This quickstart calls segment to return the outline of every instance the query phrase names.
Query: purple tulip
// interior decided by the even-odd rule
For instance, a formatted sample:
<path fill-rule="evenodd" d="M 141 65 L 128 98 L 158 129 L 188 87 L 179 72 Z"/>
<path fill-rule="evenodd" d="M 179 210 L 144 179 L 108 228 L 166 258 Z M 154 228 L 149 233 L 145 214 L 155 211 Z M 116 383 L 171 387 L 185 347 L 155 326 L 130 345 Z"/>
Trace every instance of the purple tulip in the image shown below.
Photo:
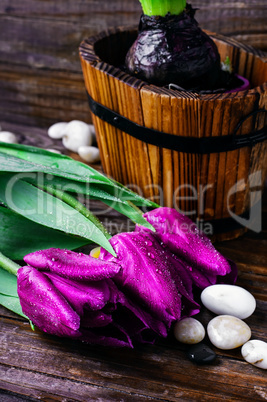
<path fill-rule="evenodd" d="M 118 261 L 121 266 L 121 270 L 113 279 L 120 290 L 128 297 L 132 299 L 146 310 L 150 315 L 159 319 L 169 328 L 172 322 L 178 320 L 183 316 L 187 316 L 195 314 L 199 312 L 200 306 L 193 300 L 192 285 L 192 281 L 182 261 L 177 258 L 168 248 L 164 249 L 150 231 L 146 233 L 130 232 L 132 233 L 122 233 L 114 236 L 110 241 L 117 254 L 117 259 L 102 248 L 99 259 L 112 262 Z"/>
<path fill-rule="evenodd" d="M 109 263 L 87 257 L 92 264 L 93 277 L 94 279 L 102 275 L 103 267 L 105 265 L 107 278 L 99 280 L 88 280 L 89 274 L 89 265 L 86 266 L 84 277 L 79 269 L 79 280 L 69 279 L 73 274 L 73 260 L 67 260 L 65 250 L 52 249 L 27 255 L 24 259 L 34 264 L 34 260 L 40 267 L 40 254 L 46 263 L 45 271 L 39 271 L 39 267 L 27 266 L 18 269 L 18 293 L 23 311 L 34 324 L 44 331 L 54 335 L 74 338 L 91 343 L 112 346 L 124 346 L 133 347 L 133 341 L 137 340 L 141 342 L 153 342 L 158 335 L 167 336 L 166 326 L 159 320 L 152 317 L 145 311 L 126 298 L 109 277 L 114 275 L 114 266 L 116 266 L 115 274 L 120 271 L 120 266 L 115 263 Z M 60 274 L 54 272 L 54 266 L 50 269 L 46 267 L 58 264 L 53 259 L 56 252 L 59 261 L 64 261 L 64 268 Z M 79 254 L 71 253 L 72 257 L 79 259 Z M 97 263 L 102 274 L 97 273 Z"/>
<path fill-rule="evenodd" d="M 194 287 L 202 289 L 214 283 L 235 283 L 237 272 L 236 264 L 222 256 L 214 247 L 208 238 L 200 232 L 190 219 L 169 208 L 159 208 L 143 215 L 156 228 L 156 233 L 138 225 L 135 232 L 116 234 L 110 241 L 118 257 L 115 257 L 102 248 L 98 259 L 81 253 L 65 250 L 55 249 L 43 250 L 27 255 L 24 261 L 29 265 L 18 269 L 18 292 L 23 312 L 40 329 L 51 334 L 74 338 L 90 343 L 111 346 L 125 346 L 132 347 L 135 341 L 153 343 L 158 336 L 165 337 L 173 322 L 198 313 L 201 307 L 194 299 Z"/>
<path fill-rule="evenodd" d="M 42 250 L 29 254 L 24 257 L 24 261 L 28 264 L 40 270 L 49 271 L 70 279 L 81 280 L 90 280 L 94 281 L 113 277 L 120 269 L 118 264 L 111 262 L 103 262 L 85 254 L 71 251 L 54 248 L 51 248 L 47 250 Z"/>
<path fill-rule="evenodd" d="M 214 247 L 211 242 L 205 235 L 201 234 L 195 224 L 188 218 L 169 208 L 158 208 L 144 215 L 147 220 L 156 228 L 156 234 L 147 229 L 137 225 L 135 232 L 115 235 L 110 241 L 117 254 L 117 259 L 102 248 L 99 258 L 109 262 L 118 262 L 121 266 L 121 270 L 113 279 L 121 291 L 145 308 L 152 316 L 157 317 L 169 328 L 173 322 L 187 316 L 193 315 L 199 312 L 200 306 L 194 301 L 193 290 L 196 286 L 201 289 L 216 283 L 235 283 L 237 275 L 237 269 L 234 263 L 224 258 Z"/>
<path fill-rule="evenodd" d="M 215 249 L 210 240 L 205 234 L 201 233 L 195 224 L 186 216 L 171 208 L 163 207 L 144 214 L 144 216 L 149 223 L 156 229 L 156 237 L 175 254 L 179 256 L 188 263 L 198 269 L 205 272 L 209 275 L 225 275 L 231 272 L 231 264 Z M 150 230 L 138 225 L 135 229 L 140 232 L 147 232 Z"/>

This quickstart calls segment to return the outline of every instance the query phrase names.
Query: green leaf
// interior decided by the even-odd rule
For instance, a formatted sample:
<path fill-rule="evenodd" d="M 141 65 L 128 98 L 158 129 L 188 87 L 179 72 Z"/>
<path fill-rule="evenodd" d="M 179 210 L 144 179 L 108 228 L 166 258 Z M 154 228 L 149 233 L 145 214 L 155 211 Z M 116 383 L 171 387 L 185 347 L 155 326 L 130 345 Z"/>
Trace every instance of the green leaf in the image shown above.
<path fill-rule="evenodd" d="M 157 208 L 160 206 L 159 205 L 152 201 L 143 197 L 140 195 L 112 179 L 111 180 L 113 184 L 112 188 L 109 189 L 110 194 L 114 195 L 121 200 L 130 201 L 136 205 L 137 206 L 147 207 L 152 208 Z M 97 187 L 102 187 L 103 189 L 104 184 L 102 183 L 97 185 L 99 186 Z"/>
<path fill-rule="evenodd" d="M 22 180 L 17 180 L 16 175 L 8 174 L 2 174 L 0 177 L 0 200 L 12 210 L 25 217 L 30 220 L 45 226 L 85 238 L 94 242 L 101 246 L 114 255 L 114 251 L 104 233 L 92 222 L 72 207 L 59 199 L 41 190 Z"/>
<path fill-rule="evenodd" d="M 50 168 L 55 171 L 60 170 L 73 176 L 84 177 L 85 179 L 89 177 L 93 179 L 105 182 L 109 182 L 109 179 L 105 176 L 89 166 L 81 162 L 75 160 L 65 155 L 53 153 L 37 147 L 28 146 L 19 144 L 14 144 L 0 143 L 0 152 L 4 153 L 11 156 L 24 160 L 36 165 L 41 165 Z"/>
<path fill-rule="evenodd" d="M 135 201 L 136 199 L 135 193 L 132 197 L 126 197 L 127 200 L 123 201 L 122 196 L 121 198 L 110 194 L 101 188 L 96 187 L 96 185 L 77 182 L 72 181 L 67 179 L 58 177 L 54 177 L 51 185 L 51 181 L 49 177 L 43 175 L 42 179 L 37 180 L 31 179 L 26 180 L 38 186 L 45 186 L 69 192 L 75 192 L 79 194 L 88 195 L 92 199 L 98 200 L 126 216 L 136 223 L 146 227 L 154 231 L 153 226 L 144 219 L 142 215 L 143 215 L 141 210 L 137 208 L 133 202 L 129 202 L 128 198 L 133 198 Z"/>
<path fill-rule="evenodd" d="M 53 167 L 51 164 L 51 167 L 40 164 L 27 161 L 2 152 L 0 152 L 0 171 L 5 172 L 18 172 L 25 173 L 36 172 L 47 173 L 52 175 L 65 177 L 77 181 L 85 181 L 99 183 L 105 182 L 104 178 L 102 181 L 99 178 L 86 176 L 79 176 L 72 172 L 65 171 L 58 169 L 55 163 Z"/>
<path fill-rule="evenodd" d="M 130 219 L 137 224 L 141 225 L 155 232 L 155 230 L 153 226 L 142 216 L 142 212 L 136 207 L 135 208 L 134 203 L 131 207 L 130 203 L 123 204 L 112 201 L 105 199 L 106 200 L 101 200 L 102 202 L 111 207 L 122 214 L 126 216 Z"/>
<path fill-rule="evenodd" d="M 17 314 L 27 319 L 29 318 L 27 316 L 23 314 L 21 307 L 20 302 L 18 297 L 7 296 L 0 293 L 0 304 Z"/>
<path fill-rule="evenodd" d="M 17 288 L 17 277 L 14 275 L 13 275 L 0 267 L 0 293 L 6 295 L 4 296 L 9 296 L 18 297 Z"/>
<path fill-rule="evenodd" d="M 109 193 L 93 184 L 89 184 L 78 182 L 74 182 L 70 180 L 64 178 L 58 177 L 54 177 L 52 182 L 50 178 L 45 175 L 41 178 L 37 179 L 31 178 L 26 180 L 31 183 L 35 184 L 37 186 L 50 186 L 53 188 L 58 189 L 69 192 L 74 192 L 78 194 L 82 194 L 88 196 L 92 199 L 98 200 L 104 203 L 110 207 L 114 209 L 131 219 L 134 223 L 140 224 L 153 230 L 152 225 L 147 222 L 142 216 L 142 212 L 140 209 L 136 208 L 134 202 L 131 202 L 132 206 L 129 205 L 129 198 L 137 199 L 133 193 L 133 197 L 125 197 L 127 200 L 123 200 L 124 194 L 121 197 L 109 194 Z"/>
<path fill-rule="evenodd" d="M 128 206 L 128 201 L 131 201 L 134 205 L 139 206 L 158 207 L 158 205 L 142 197 L 123 186 L 116 183 L 112 184 L 107 183 L 85 182 L 80 182 L 62 177 L 52 176 L 48 174 L 41 175 L 32 173 L 30 177 L 25 175 L 24 180 L 38 187 L 48 186 L 68 192 L 89 196 L 89 198 L 103 201 L 108 200 L 113 201 L 116 203 L 122 203 Z M 109 206 L 112 206 L 111 202 Z"/>
<path fill-rule="evenodd" d="M 150 201 L 135 193 L 126 187 L 109 178 L 98 172 L 89 166 L 65 156 L 52 153 L 39 148 L 26 146 L 15 144 L 8 144 L 2 143 L 0 146 L 0 172 L 17 172 L 21 174 L 20 178 L 33 183 L 38 187 L 43 188 L 43 186 L 60 186 L 60 190 L 87 195 L 91 198 L 103 201 L 107 200 L 114 201 L 114 206 L 111 202 L 105 203 L 118 211 L 127 211 L 126 216 L 130 217 L 136 223 L 140 223 L 139 215 L 143 213 L 128 213 L 131 211 L 126 207 L 125 209 L 118 205 L 118 203 L 126 203 L 129 201 L 136 206 L 155 208 L 159 206 L 155 203 Z M 147 225 L 144 219 L 142 224 Z M 134 219 L 138 216 L 138 222 Z"/>
<path fill-rule="evenodd" d="M 186 6 L 186 0 L 140 0 L 140 1 L 144 14 L 151 16 L 160 16 L 164 17 L 168 12 L 172 15 L 178 15 L 183 11 Z"/>
<path fill-rule="evenodd" d="M 64 248 L 72 250 L 90 243 L 91 242 L 80 237 L 76 237 L 38 224 L 4 207 L 0 207 L 0 220 L 1 224 L 0 229 L 0 249 L 3 254 L 14 260 L 22 260 L 25 255 L 35 251 L 52 247 L 59 248 Z"/>
<path fill-rule="evenodd" d="M 57 154 L 35 147 L 17 144 L 0 143 L 0 171 L 35 172 L 40 172 L 47 173 L 77 181 L 89 183 L 95 183 L 98 185 L 104 185 L 107 192 L 119 198 L 129 200 L 140 206 L 157 207 L 159 206 L 155 203 L 150 201 L 130 190 L 126 187 L 112 179 L 107 178 L 106 176 L 87 165 L 62 154 Z M 24 159 L 24 163 L 20 162 Z"/>
<path fill-rule="evenodd" d="M 126 203 L 127 202 L 120 199 L 111 193 L 111 195 L 108 191 L 112 185 L 108 184 L 101 186 L 94 183 L 86 182 L 80 182 L 65 178 L 62 177 L 52 176 L 48 174 L 40 175 L 36 174 L 35 176 L 34 174 L 30 177 L 25 176 L 24 180 L 38 187 L 49 186 L 62 191 L 79 194 L 87 195 L 91 198 L 96 199 L 107 199 L 118 202 Z"/>
<path fill-rule="evenodd" d="M 27 318 L 23 313 L 21 307 L 17 291 L 17 280 L 16 276 L 13 275 L 6 271 L 1 268 L 0 269 L 0 304 L 17 314 L 25 318 Z"/>

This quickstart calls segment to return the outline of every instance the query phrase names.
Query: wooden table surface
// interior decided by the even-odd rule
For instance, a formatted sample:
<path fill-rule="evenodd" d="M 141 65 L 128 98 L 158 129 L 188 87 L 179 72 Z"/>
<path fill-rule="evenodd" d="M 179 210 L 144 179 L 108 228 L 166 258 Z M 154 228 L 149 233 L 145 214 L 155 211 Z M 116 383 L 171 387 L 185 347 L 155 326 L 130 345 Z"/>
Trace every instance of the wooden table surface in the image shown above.
<path fill-rule="evenodd" d="M 266 372 L 247 363 L 241 357 L 240 348 L 228 351 L 219 350 L 213 347 L 217 354 L 215 362 L 210 365 L 198 366 L 186 358 L 186 347 L 175 340 L 172 335 L 154 345 L 141 345 L 133 349 L 114 349 L 86 344 L 45 334 L 38 330 L 32 331 L 27 321 L 0 306 L 0 401 L 8 402 L 27 401 L 134 401 L 138 402 L 151 401 L 260 401 L 267 400 L 267 377 Z M 263 201 L 263 212 L 265 224 L 260 234 L 249 232 L 239 239 L 216 244 L 217 249 L 237 263 L 239 271 L 237 284 L 251 292 L 258 299 L 255 313 L 245 320 L 252 330 L 252 338 L 267 341 L 267 295 L 266 220 L 267 212 Z M 7 123 L 2 125 L 2 129 L 11 129 L 19 134 L 21 142 L 35 144 L 46 147 L 56 146 L 46 135 L 44 130 Z M 205 326 L 213 315 L 203 308 L 198 318 Z M 106 217 L 126 226 L 127 220 L 115 212 Z"/>

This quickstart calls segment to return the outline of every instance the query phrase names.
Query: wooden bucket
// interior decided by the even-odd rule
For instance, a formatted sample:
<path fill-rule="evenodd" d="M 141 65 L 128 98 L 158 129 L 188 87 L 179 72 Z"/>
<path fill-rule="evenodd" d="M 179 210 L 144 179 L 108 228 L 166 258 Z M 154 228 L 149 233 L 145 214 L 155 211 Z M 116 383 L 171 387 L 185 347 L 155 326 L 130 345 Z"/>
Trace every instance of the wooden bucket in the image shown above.
<path fill-rule="evenodd" d="M 250 80 L 252 89 L 236 93 L 206 94 L 202 95 L 154 86 L 133 77 L 123 71 L 123 63 L 127 51 L 137 36 L 137 30 L 129 28 L 115 28 L 83 41 L 80 46 L 80 55 L 83 72 L 103 167 L 105 173 L 143 195 L 163 205 L 176 208 L 198 222 L 199 227 L 214 240 L 223 240 L 237 237 L 249 228 L 260 232 L 260 207 L 256 209 L 256 202 L 260 205 L 260 196 L 266 175 L 266 122 L 267 64 L 261 52 L 229 38 L 208 32 L 217 45 L 222 60 L 229 56 L 237 73 Z M 252 227 L 251 218 L 256 219 Z"/>

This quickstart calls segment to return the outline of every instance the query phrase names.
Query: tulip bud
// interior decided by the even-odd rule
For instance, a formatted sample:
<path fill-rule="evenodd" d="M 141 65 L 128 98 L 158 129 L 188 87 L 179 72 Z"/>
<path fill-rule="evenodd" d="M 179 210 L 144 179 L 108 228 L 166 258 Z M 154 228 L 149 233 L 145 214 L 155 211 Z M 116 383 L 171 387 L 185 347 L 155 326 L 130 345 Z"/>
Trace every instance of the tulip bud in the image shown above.
<path fill-rule="evenodd" d="M 23 312 L 35 325 L 45 332 L 62 337 L 69 337 L 90 343 L 111 346 L 122 346 L 133 347 L 133 341 L 152 343 L 159 336 L 167 336 L 166 326 L 159 320 L 152 317 L 138 305 L 126 297 L 117 287 L 111 278 L 117 275 L 121 268 L 117 263 L 104 261 L 78 253 L 55 249 L 36 251 L 26 256 L 24 260 L 36 266 L 23 266 L 18 271 L 18 293 Z"/>

